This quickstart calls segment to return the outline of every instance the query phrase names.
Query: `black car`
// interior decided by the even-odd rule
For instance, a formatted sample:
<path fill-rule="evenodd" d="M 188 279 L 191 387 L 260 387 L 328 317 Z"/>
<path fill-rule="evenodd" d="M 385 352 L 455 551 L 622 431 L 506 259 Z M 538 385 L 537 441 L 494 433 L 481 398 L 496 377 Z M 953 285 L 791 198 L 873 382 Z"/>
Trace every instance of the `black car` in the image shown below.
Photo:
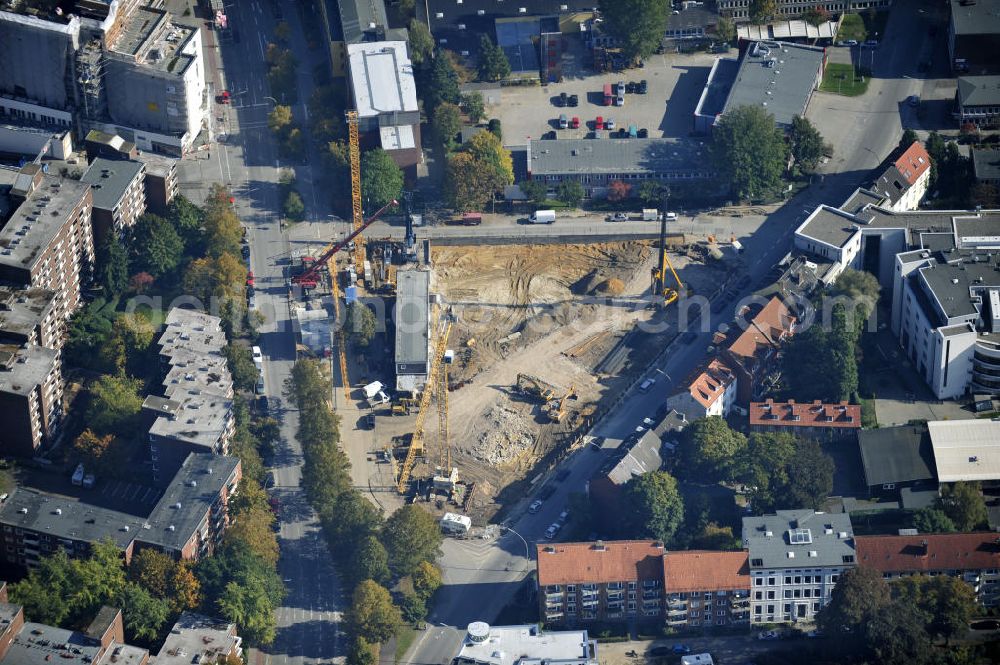
<path fill-rule="evenodd" d="M 626 93 L 631 94 L 636 93 L 638 86 L 638 84 L 632 81 L 626 83 L 625 89 Z"/>
<path fill-rule="evenodd" d="M 573 94 L 568 97 L 568 106 L 573 107 L 577 107 L 579 103 L 578 95 Z"/>
<path fill-rule="evenodd" d="M 254 287 L 249 285 L 246 288 L 246 292 L 247 298 L 251 298 L 254 296 L 255 292 Z"/>
<path fill-rule="evenodd" d="M 647 94 L 648 86 L 647 80 L 643 79 L 645 80 L 641 80 L 638 86 L 638 94 Z"/>
<path fill-rule="evenodd" d="M 564 92 L 559 95 L 557 99 L 556 105 L 560 107 L 566 107 L 568 100 L 568 94 Z"/>
<path fill-rule="evenodd" d="M 640 128 L 637 133 L 637 137 L 640 138 L 648 138 L 648 129 L 646 128 Z"/>
<path fill-rule="evenodd" d="M 561 482 L 567 479 L 571 474 L 570 469 L 563 469 L 556 475 L 556 481 Z"/>
<path fill-rule="evenodd" d="M 552 130 L 552 131 L 545 132 L 542 136 L 542 140 L 554 140 L 558 137 L 556 131 Z"/>
<path fill-rule="evenodd" d="M 250 254 L 250 249 L 249 245 L 244 244 L 241 249 L 242 255 L 245 258 L 249 258 Z"/>
<path fill-rule="evenodd" d="M 257 398 L 257 404 L 259 410 L 265 413 L 268 411 L 269 401 L 268 403 L 268 398 L 266 395 L 262 395 Z"/>

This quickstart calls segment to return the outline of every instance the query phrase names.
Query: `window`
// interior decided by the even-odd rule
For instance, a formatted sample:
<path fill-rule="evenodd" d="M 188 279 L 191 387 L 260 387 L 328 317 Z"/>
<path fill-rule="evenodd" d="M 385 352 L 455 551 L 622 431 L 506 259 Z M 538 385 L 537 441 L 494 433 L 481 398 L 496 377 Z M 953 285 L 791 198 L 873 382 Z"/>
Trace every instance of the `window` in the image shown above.
<path fill-rule="evenodd" d="M 567 585 L 567 592 L 571 593 L 575 593 L 576 591 L 576 585 Z"/>
<path fill-rule="evenodd" d="M 760 606 L 755 606 L 754 609 L 754 613 L 758 615 L 762 614 L 762 607 Z"/>
<path fill-rule="evenodd" d="M 764 579 L 760 577 L 756 577 L 758 578 L 754 578 L 754 585 L 757 586 L 763 586 L 764 582 Z"/>
<path fill-rule="evenodd" d="M 791 576 L 785 576 L 784 579 L 784 584 L 786 585 L 790 585 L 792 582 L 792 580 Z"/>
<path fill-rule="evenodd" d="M 813 612 L 818 612 L 820 608 L 820 604 L 818 602 L 814 602 L 816 603 L 813 603 Z"/>
<path fill-rule="evenodd" d="M 772 590 L 767 592 L 767 600 L 771 600 L 775 599 L 775 591 Z"/>
<path fill-rule="evenodd" d="M 635 581 L 631 581 L 629 582 L 628 583 L 628 589 L 632 590 L 636 589 L 636 583 Z"/>
<path fill-rule="evenodd" d="M 763 565 L 763 560 L 761 559 L 757 558 L 751 560 L 751 565 L 755 567 L 762 567 Z"/>
<path fill-rule="evenodd" d="M 762 600 L 763 598 L 763 594 L 761 591 L 757 591 L 756 593 L 755 591 L 755 600 Z"/>
<path fill-rule="evenodd" d="M 791 611 L 791 605 L 790 603 L 786 603 L 783 607 L 783 611 L 786 613 L 790 613 Z"/>
<path fill-rule="evenodd" d="M 776 578 L 774 577 L 769 577 L 768 580 L 767 585 L 770 586 L 775 586 L 776 582 Z"/>
<path fill-rule="evenodd" d="M 767 604 L 767 612 L 769 615 L 774 613 L 774 606 L 773 604 L 769 604 L 768 606 Z"/>
<path fill-rule="evenodd" d="M 784 592 L 784 598 L 791 598 L 792 596 L 792 591 L 789 589 L 785 589 Z"/>

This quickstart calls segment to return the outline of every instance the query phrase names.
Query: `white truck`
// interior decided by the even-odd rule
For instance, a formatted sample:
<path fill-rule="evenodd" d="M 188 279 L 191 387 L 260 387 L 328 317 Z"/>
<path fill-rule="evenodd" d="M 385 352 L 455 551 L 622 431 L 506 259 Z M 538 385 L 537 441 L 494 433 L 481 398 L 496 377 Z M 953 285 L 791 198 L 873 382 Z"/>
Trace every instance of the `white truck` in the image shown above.
<path fill-rule="evenodd" d="M 440 528 L 445 534 L 452 535 L 467 535 L 471 528 L 471 519 L 466 516 L 448 512 L 444 514 L 440 521 Z"/>
<path fill-rule="evenodd" d="M 364 386 L 363 389 L 367 402 L 371 408 L 388 403 L 390 400 L 384 389 L 385 386 L 378 380 Z"/>
<path fill-rule="evenodd" d="M 552 224 L 556 219 L 556 214 L 554 210 L 548 209 L 550 210 L 540 210 L 533 212 L 529 218 L 530 223 L 535 224 Z"/>
<path fill-rule="evenodd" d="M 642 211 L 642 221 L 658 221 L 660 217 L 657 209 L 645 208 Z"/>

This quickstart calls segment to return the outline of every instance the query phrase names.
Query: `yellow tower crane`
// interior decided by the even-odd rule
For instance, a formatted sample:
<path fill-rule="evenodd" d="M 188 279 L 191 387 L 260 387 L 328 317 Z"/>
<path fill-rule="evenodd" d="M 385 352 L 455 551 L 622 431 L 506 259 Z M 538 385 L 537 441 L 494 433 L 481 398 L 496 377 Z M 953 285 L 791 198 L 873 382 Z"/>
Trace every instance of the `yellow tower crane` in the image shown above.
<path fill-rule="evenodd" d="M 439 424 L 440 464 L 444 469 L 446 475 L 451 473 L 451 454 L 448 409 L 448 370 L 449 360 L 446 349 L 442 357 L 441 366 L 439 370 L 436 394 Z M 444 337 L 445 343 L 448 337 Z"/>
<path fill-rule="evenodd" d="M 652 269 L 652 285 L 651 289 L 654 296 L 661 296 L 663 300 L 662 305 L 666 306 L 678 300 L 683 285 L 669 259 L 666 243 L 666 214 L 661 218 L 661 227 L 659 240 L 660 248 L 658 265 Z M 667 285 L 666 277 L 668 269 L 677 287 L 676 289 Z"/>
<path fill-rule="evenodd" d="M 358 119 L 358 113 L 354 110 L 347 110 L 346 116 L 349 133 L 349 148 L 351 183 L 352 207 L 352 231 L 358 231 L 364 223 L 361 196 L 361 176 Z M 364 243 L 364 238 L 359 234 L 356 239 L 354 256 L 355 264 L 358 270 L 363 270 L 365 258 Z"/>
<path fill-rule="evenodd" d="M 443 364 L 443 360 L 452 323 L 448 321 L 439 337 L 429 369 L 426 384 L 421 396 L 419 411 L 407 453 L 397 481 L 397 489 L 400 494 L 406 493 L 413 467 L 417 457 L 424 455 L 424 421 L 429 408 L 432 394 L 436 392 L 437 380 Z M 433 316 L 432 329 L 437 327 L 436 322 L 437 317 Z"/>
<path fill-rule="evenodd" d="M 338 325 L 336 335 L 337 351 L 345 396 L 349 404 L 351 397 L 351 391 L 346 358 L 346 342 L 344 328 L 346 324 L 346 319 L 343 325 Z M 340 321 L 338 271 L 336 261 L 336 254 L 331 254 L 328 260 L 328 274 L 330 279 L 334 311 L 334 322 L 336 326 Z"/>

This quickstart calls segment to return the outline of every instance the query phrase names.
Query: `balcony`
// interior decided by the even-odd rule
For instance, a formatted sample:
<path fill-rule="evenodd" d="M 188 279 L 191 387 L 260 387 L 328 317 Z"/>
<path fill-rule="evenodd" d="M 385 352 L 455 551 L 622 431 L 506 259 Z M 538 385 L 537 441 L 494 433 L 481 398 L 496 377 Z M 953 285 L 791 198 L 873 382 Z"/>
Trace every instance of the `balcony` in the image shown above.
<path fill-rule="evenodd" d="M 546 601 L 553 601 L 557 600 L 561 601 L 563 597 L 563 592 L 553 592 L 545 594 Z"/>
<path fill-rule="evenodd" d="M 624 595 L 623 592 L 616 592 L 612 593 L 607 593 L 607 601 L 620 601 L 624 599 Z"/>
<path fill-rule="evenodd" d="M 597 606 L 599 601 L 595 600 L 584 600 L 581 605 L 585 609 L 594 610 Z"/>
<path fill-rule="evenodd" d="M 642 596 L 644 600 L 651 599 L 656 599 L 660 598 L 661 594 L 659 590 L 644 590 Z"/>
<path fill-rule="evenodd" d="M 682 626 L 687 624 L 687 619 L 686 615 L 679 617 L 668 617 L 665 623 L 669 626 Z"/>
<path fill-rule="evenodd" d="M 687 613 L 687 609 L 685 608 L 672 607 L 668 607 L 668 615 L 673 616 L 685 616 L 686 618 Z"/>
<path fill-rule="evenodd" d="M 546 612 L 546 620 L 551 621 L 557 620 L 563 618 L 563 612 L 554 612 L 552 613 Z"/>
<path fill-rule="evenodd" d="M 681 609 L 685 611 L 687 610 L 687 602 L 684 600 L 672 599 L 667 602 L 668 607 L 672 609 Z"/>

